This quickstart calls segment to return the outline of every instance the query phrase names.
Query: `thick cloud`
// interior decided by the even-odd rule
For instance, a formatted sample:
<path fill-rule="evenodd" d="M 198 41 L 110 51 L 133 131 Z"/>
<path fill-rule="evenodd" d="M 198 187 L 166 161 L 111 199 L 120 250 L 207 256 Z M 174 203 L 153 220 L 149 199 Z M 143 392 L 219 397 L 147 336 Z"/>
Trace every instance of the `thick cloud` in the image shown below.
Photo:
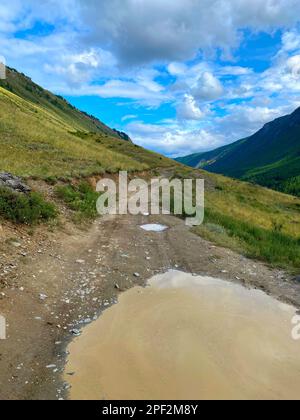
<path fill-rule="evenodd" d="M 36 21 L 52 23 L 60 22 L 61 26 L 67 27 L 71 25 L 86 35 L 80 42 L 84 43 L 86 48 L 105 48 L 114 53 L 125 64 L 138 64 L 156 61 L 183 61 L 195 56 L 200 49 L 214 49 L 220 47 L 227 50 L 238 45 L 240 38 L 239 30 L 244 28 L 271 31 L 275 29 L 293 27 L 300 15 L 300 0 L 154 0 L 45 0 L 41 2 L 34 0 L 10 0 L 9 5 L 0 5 L 0 31 L 12 32 L 17 29 L 22 29 L 30 28 Z"/>
<path fill-rule="evenodd" d="M 41 3 L 34 0 L 10 0 L 9 7 L 0 5 L 0 31 L 6 34 L 33 27 L 35 22 L 55 24 L 56 28 L 79 36 L 73 41 L 73 48 L 84 51 L 100 48 L 114 54 L 121 63 L 129 65 L 138 65 L 155 62 L 185 61 L 196 56 L 201 49 L 211 51 L 221 47 L 225 52 L 239 45 L 241 38 L 241 29 L 264 30 L 269 32 L 279 28 L 292 28 L 300 17 L 300 0 L 152 0 L 45 0 Z M 286 36 L 286 48 L 292 48 L 297 41 L 295 33 L 291 30 Z"/>
<path fill-rule="evenodd" d="M 134 138 L 136 143 L 148 148 L 156 150 L 171 157 L 175 157 L 184 155 L 195 152 L 204 151 L 212 148 L 216 148 L 224 144 L 224 136 L 217 133 L 213 133 L 203 129 L 197 129 L 192 126 L 181 127 L 175 123 L 172 126 L 168 125 L 158 125 L 145 124 L 141 122 L 134 122 L 127 125 L 127 132 Z"/>
<path fill-rule="evenodd" d="M 41 2 L 34 0 L 10 0 L 9 6 L 0 4 L 0 53 L 6 57 L 8 63 L 32 77 L 36 82 L 58 93 L 68 95 L 95 95 L 105 98 L 129 99 L 134 105 L 134 116 L 127 108 L 121 128 L 129 132 L 135 141 L 153 149 L 172 155 L 210 149 L 245 136 L 258 129 L 264 123 L 297 107 L 300 89 L 300 35 L 296 25 L 300 15 L 300 0 L 45 0 Z M 266 60 L 268 69 L 261 71 L 242 66 L 248 65 L 239 59 L 240 53 L 245 54 L 242 47 L 239 51 L 231 51 L 240 45 L 246 28 L 248 33 L 271 32 L 284 27 L 280 52 L 276 47 Z M 156 113 L 157 124 L 147 124 L 147 112 Z M 222 60 L 232 54 L 237 59 L 224 67 Z M 168 116 L 164 119 L 165 108 L 155 109 L 163 104 L 167 110 Z M 176 107 L 177 119 L 173 113 Z M 253 52 L 250 47 L 249 58 Z"/>
<path fill-rule="evenodd" d="M 223 86 L 220 82 L 212 73 L 208 72 L 204 72 L 199 78 L 196 85 L 192 91 L 195 98 L 201 100 L 206 101 L 210 101 L 215 100 L 220 98 L 224 92 Z"/>
<path fill-rule="evenodd" d="M 177 107 L 177 115 L 180 120 L 201 120 L 204 116 L 204 114 L 198 106 L 193 96 L 186 94 L 188 95 L 185 95 L 183 100 Z"/>
<path fill-rule="evenodd" d="M 186 60 L 196 55 L 199 49 L 212 49 L 220 47 L 226 50 L 237 45 L 240 37 L 239 30 L 245 28 L 270 31 L 279 27 L 292 27 L 296 22 L 300 14 L 300 4 L 299 0 L 175 0 L 76 0 L 81 4 L 80 15 L 83 23 L 88 25 L 90 33 L 85 42 L 99 43 L 113 50 L 122 62 L 128 64 L 137 64 L 155 61 Z"/>

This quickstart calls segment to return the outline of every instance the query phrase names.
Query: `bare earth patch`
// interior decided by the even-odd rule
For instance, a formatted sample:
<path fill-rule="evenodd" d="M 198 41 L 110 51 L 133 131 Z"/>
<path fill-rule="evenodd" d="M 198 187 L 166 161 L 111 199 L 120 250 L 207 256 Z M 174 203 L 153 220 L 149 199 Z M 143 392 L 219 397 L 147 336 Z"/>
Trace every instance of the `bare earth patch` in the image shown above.
<path fill-rule="evenodd" d="M 13 232 L 14 243 L 1 250 L 1 287 L 0 314 L 6 317 L 8 325 L 8 340 L 0 342 L 0 399 L 50 399 L 67 398 L 68 386 L 64 381 L 62 375 L 67 357 L 66 348 L 73 336 L 80 333 L 82 327 L 96 318 L 107 308 L 116 302 L 120 293 L 137 285 L 143 286 L 153 275 L 174 269 L 236 282 L 243 285 L 260 289 L 284 302 L 300 307 L 300 284 L 295 282 L 285 272 L 270 269 L 264 264 L 247 259 L 229 250 L 215 246 L 190 232 L 183 221 L 171 216 L 119 216 L 98 219 L 86 232 L 71 226 L 63 232 L 49 233 L 40 233 L 34 240 L 21 230 Z M 167 225 L 169 229 L 159 234 L 142 230 L 140 226 L 148 223 Z"/>

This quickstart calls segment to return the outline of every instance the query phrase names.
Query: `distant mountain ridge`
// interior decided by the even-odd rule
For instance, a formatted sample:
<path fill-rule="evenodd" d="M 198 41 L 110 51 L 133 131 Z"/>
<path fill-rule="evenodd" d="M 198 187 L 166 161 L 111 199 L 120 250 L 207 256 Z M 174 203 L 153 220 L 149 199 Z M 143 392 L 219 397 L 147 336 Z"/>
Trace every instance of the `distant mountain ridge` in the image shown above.
<path fill-rule="evenodd" d="M 198 168 L 255 183 L 284 192 L 300 196 L 300 107 L 291 114 L 281 117 L 267 124 L 260 130 L 252 136 L 238 141 L 234 143 L 209 152 L 190 155 L 176 160 L 186 165 Z"/>

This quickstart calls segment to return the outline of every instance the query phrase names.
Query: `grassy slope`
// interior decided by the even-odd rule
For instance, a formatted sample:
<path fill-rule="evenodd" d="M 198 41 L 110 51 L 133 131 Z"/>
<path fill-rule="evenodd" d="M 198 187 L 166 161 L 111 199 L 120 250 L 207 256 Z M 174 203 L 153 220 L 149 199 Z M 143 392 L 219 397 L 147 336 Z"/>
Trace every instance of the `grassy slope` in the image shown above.
<path fill-rule="evenodd" d="M 191 155 L 180 159 L 181 162 L 194 167 L 201 167 L 213 172 L 253 182 L 285 192 L 300 195 L 300 109 L 298 109 L 292 114 L 278 119 L 268 124 L 255 134 L 248 138 L 216 150 L 211 152 Z"/>
<path fill-rule="evenodd" d="M 153 153 L 145 151 L 126 141 L 101 133 L 78 136 L 78 127 L 74 127 L 72 123 L 45 108 L 23 99 L 0 87 L 0 137 L 1 159 L 0 170 L 9 171 L 20 176 L 35 176 L 43 178 L 51 176 L 84 176 L 105 171 L 114 172 L 120 169 L 135 170 L 143 170 L 158 166 L 169 165 L 169 160 Z"/>
<path fill-rule="evenodd" d="M 201 226 L 194 229 L 196 233 L 218 244 L 235 250 L 250 257 L 265 261 L 277 267 L 287 268 L 293 271 L 299 272 L 300 266 L 300 198 L 290 196 L 255 185 L 227 178 L 221 175 L 211 174 L 201 170 L 193 171 L 183 166 L 175 171 L 182 177 L 192 177 L 199 173 L 206 179 L 205 208 L 205 223 Z"/>
<path fill-rule="evenodd" d="M 1 151 L 0 170 L 6 170 L 22 176 L 34 176 L 38 178 L 87 176 L 105 171 L 113 172 L 123 169 L 134 171 L 168 167 L 181 176 L 192 177 L 199 172 L 175 163 L 168 159 L 100 131 L 96 133 L 88 133 L 77 121 L 34 101 L 22 98 L 0 87 L 0 145 Z M 296 268 L 300 268 L 300 259 L 299 254 L 300 220 L 299 216 L 300 200 L 296 198 L 202 171 L 201 175 L 206 179 L 208 187 L 206 193 L 206 217 L 204 225 L 196 229 L 196 232 L 218 243 L 238 250 L 251 256 L 262 259 L 278 266 Z"/>
<path fill-rule="evenodd" d="M 12 69 L 7 68 L 7 78 L 4 80 L 0 80 L 0 86 L 22 98 L 46 110 L 56 116 L 58 116 L 75 129 L 80 131 L 95 132 L 108 135 L 119 138 L 119 136 L 110 128 L 97 119 L 78 110 L 70 104 L 63 98 L 55 95 L 39 86 L 26 76 Z"/>

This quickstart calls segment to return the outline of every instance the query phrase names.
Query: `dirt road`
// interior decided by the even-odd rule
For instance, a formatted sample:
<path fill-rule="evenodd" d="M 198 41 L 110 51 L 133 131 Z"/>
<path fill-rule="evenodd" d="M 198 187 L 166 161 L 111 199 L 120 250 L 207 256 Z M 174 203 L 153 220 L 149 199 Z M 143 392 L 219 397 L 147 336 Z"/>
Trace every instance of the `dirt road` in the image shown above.
<path fill-rule="evenodd" d="M 185 225 L 183 221 L 171 216 L 110 216 L 95 221 L 88 231 L 74 230 L 70 233 L 56 233 L 39 248 L 31 250 L 25 255 L 13 282 L 8 280 L 0 302 L 0 314 L 5 316 L 8 324 L 8 339 L 0 342 L 0 399 L 55 399 L 67 397 L 68 385 L 62 381 L 62 374 L 67 356 L 66 348 L 73 335 L 87 323 L 98 317 L 104 309 L 116 302 L 119 294 L 135 285 L 143 285 L 152 276 L 172 268 L 192 273 L 211 276 L 241 283 L 247 286 L 256 287 L 286 302 L 291 303 L 300 308 L 300 286 L 291 279 L 285 273 L 270 269 L 264 265 L 247 259 L 228 250 L 216 247 L 192 233 Z M 168 225 L 169 229 L 162 233 L 145 232 L 139 226 L 144 223 L 160 223 Z"/>

